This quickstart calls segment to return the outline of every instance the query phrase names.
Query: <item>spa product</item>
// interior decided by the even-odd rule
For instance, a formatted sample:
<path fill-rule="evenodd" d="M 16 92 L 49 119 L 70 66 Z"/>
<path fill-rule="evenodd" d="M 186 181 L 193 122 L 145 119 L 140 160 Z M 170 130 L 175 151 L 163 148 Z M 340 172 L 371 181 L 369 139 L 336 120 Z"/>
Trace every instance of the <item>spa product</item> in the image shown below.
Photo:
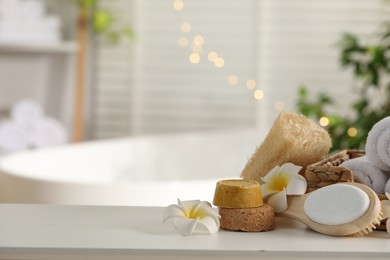
<path fill-rule="evenodd" d="M 375 124 L 370 131 L 368 135 L 365 148 L 368 159 L 378 168 L 384 171 L 390 171 L 390 116 L 384 118 Z"/>
<path fill-rule="evenodd" d="M 387 192 L 390 193 L 390 116 L 384 118 L 375 124 L 370 131 L 368 135 L 365 148 L 367 157 L 370 162 L 385 173 L 387 176 L 387 180 L 385 184 L 383 193 Z M 375 172 L 370 174 L 369 178 L 374 179 L 378 179 Z"/>
<path fill-rule="evenodd" d="M 322 159 L 328 152 L 331 146 L 331 140 L 328 133 L 324 129 L 312 122 L 304 116 L 286 112 L 282 112 L 276 120 L 263 142 L 256 150 L 249 160 L 240 175 L 245 179 L 249 179 L 258 181 L 276 166 L 289 162 L 303 167 L 302 172 L 304 172 L 306 166 Z"/>
<path fill-rule="evenodd" d="M 259 207 L 263 205 L 262 195 L 260 189 L 260 183 L 256 181 L 246 180 L 222 180 L 217 183 L 214 198 L 213 204 L 220 207 L 225 208 L 248 208 Z"/>
<path fill-rule="evenodd" d="M 221 217 L 220 221 L 220 225 L 222 229 L 233 231 L 259 232 L 264 231 L 270 231 L 275 229 L 275 219 L 274 212 L 271 206 L 264 204 L 263 206 L 251 208 L 239 208 L 235 209 L 231 208 L 219 208 L 219 213 Z"/>
<path fill-rule="evenodd" d="M 379 224 L 381 220 L 381 204 L 379 198 L 372 189 L 365 185 L 357 183 L 340 183 L 327 186 L 306 194 L 298 196 L 288 196 L 289 209 L 278 215 L 295 219 L 305 224 L 309 227 L 317 232 L 328 235 L 337 236 L 362 236 L 371 232 L 375 229 L 375 224 Z"/>
<path fill-rule="evenodd" d="M 354 181 L 360 183 L 364 184 L 368 186 L 374 190 L 378 194 L 384 194 L 386 182 L 388 181 L 389 177 L 388 173 L 385 172 L 380 169 L 373 163 L 369 160 L 367 156 L 361 156 L 363 157 L 355 158 L 344 162 L 340 165 L 349 168 L 352 172 L 354 177 Z"/>
<path fill-rule="evenodd" d="M 222 180 L 217 183 L 214 198 L 213 204 L 219 207 L 220 221 L 220 227 L 223 229 L 233 231 L 239 231 L 256 232 L 273 230 L 275 227 L 275 219 L 273 207 L 263 203 L 260 187 L 260 185 L 257 181 L 237 179 L 238 180 Z"/>

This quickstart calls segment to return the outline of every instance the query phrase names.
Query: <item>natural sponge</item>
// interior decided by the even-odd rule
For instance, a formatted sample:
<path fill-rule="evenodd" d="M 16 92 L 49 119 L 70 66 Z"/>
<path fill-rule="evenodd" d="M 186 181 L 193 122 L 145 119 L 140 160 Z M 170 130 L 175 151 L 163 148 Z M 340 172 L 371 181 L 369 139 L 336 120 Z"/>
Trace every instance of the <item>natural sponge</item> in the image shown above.
<path fill-rule="evenodd" d="M 264 176 L 276 166 L 289 162 L 303 167 L 302 172 L 305 170 L 306 166 L 324 158 L 329 151 L 331 145 L 331 139 L 327 131 L 322 128 L 311 121 L 305 116 L 287 112 L 281 112 L 261 145 L 256 150 L 247 163 L 240 175 L 245 179 L 255 180 L 261 182 L 260 178 Z"/>

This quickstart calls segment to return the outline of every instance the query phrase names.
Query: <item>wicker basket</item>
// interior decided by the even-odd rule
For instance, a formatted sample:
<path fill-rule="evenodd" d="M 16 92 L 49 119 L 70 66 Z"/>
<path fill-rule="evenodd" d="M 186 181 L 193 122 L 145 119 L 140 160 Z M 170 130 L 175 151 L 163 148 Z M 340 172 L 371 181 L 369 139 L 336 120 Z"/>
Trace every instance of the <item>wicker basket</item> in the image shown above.
<path fill-rule="evenodd" d="M 314 164 L 308 165 L 303 175 L 307 181 L 308 185 L 307 192 L 313 191 L 319 188 L 329 185 L 341 182 L 353 182 L 354 180 L 352 172 L 349 168 L 339 165 L 345 161 L 365 155 L 365 150 L 342 150 Z M 382 221 L 380 225 L 377 225 L 377 230 L 386 230 L 385 221 Z M 385 200 L 388 198 L 382 194 L 378 194 L 379 200 Z"/>
<path fill-rule="evenodd" d="M 308 188 L 307 192 L 309 192 L 328 185 L 334 184 L 340 182 L 352 182 L 354 181 L 352 172 L 348 167 L 338 166 L 345 161 L 362 156 L 366 153 L 362 150 L 343 150 L 328 157 L 314 164 L 308 165 L 303 175 L 308 183 Z"/>

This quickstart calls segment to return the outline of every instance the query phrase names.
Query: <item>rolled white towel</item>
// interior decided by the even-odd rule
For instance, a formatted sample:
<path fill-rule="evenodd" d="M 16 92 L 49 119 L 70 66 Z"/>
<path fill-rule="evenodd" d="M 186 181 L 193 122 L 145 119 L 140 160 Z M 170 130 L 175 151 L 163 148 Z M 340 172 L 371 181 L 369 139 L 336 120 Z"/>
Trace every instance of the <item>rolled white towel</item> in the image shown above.
<path fill-rule="evenodd" d="M 29 133 L 28 140 L 30 146 L 35 148 L 51 146 L 65 144 L 68 140 L 68 136 L 65 128 L 62 123 L 57 120 L 49 117 L 45 117 L 39 120 L 38 120 L 32 129 Z"/>
<path fill-rule="evenodd" d="M 390 179 L 389 179 L 386 184 L 384 189 L 384 193 L 389 193 L 390 195 Z"/>
<path fill-rule="evenodd" d="M 352 159 L 344 162 L 339 166 L 343 166 L 349 168 L 352 172 L 355 181 L 366 185 L 372 188 L 376 193 L 380 194 L 384 193 L 385 186 L 390 176 L 388 172 L 385 172 L 376 167 L 366 156 L 363 156 L 358 158 Z"/>
<path fill-rule="evenodd" d="M 37 123 L 37 121 L 44 117 L 44 111 L 41 105 L 37 102 L 33 100 L 28 99 L 24 99 L 19 101 L 15 104 L 12 107 L 10 115 L 11 115 L 11 119 L 15 124 L 20 125 L 20 126 L 29 130 Z"/>
<path fill-rule="evenodd" d="M 9 120 L 0 123 L 0 154 L 3 153 L 8 153 L 15 152 L 29 148 L 28 147 L 28 133 L 22 129 L 17 125 L 13 122 Z"/>
<path fill-rule="evenodd" d="M 366 154 L 369 159 L 375 166 L 383 171 L 390 171 L 390 117 L 386 117 L 375 124 L 368 134 L 367 140 L 365 148 Z"/>

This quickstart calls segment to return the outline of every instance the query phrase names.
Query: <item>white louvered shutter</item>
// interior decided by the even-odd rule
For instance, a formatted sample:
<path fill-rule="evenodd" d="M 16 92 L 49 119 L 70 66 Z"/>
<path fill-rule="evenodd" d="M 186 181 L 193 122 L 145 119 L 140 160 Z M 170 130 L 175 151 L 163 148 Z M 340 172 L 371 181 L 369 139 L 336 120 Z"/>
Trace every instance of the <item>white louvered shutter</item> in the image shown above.
<path fill-rule="evenodd" d="M 126 46 L 115 47 L 107 45 L 98 45 L 95 63 L 96 69 L 93 102 L 93 137 L 97 138 L 133 134 L 155 133 L 205 129 L 246 127 L 254 125 L 256 112 L 253 91 L 246 88 L 246 80 L 254 78 L 256 71 L 256 36 L 257 24 L 256 11 L 257 1 L 209 1 L 205 0 L 195 1 L 185 1 L 185 9 L 180 12 L 174 11 L 171 1 L 142 0 L 133 2 L 132 7 L 129 1 L 117 0 L 118 6 L 121 2 L 124 8 L 133 8 L 136 12 L 134 27 L 137 35 L 136 44 L 129 44 L 136 49 L 136 57 L 132 59 Z M 190 64 L 188 57 L 192 51 L 190 47 L 179 47 L 178 40 L 185 36 L 191 43 L 196 35 L 201 35 L 204 39 L 203 49 L 200 64 Z M 207 54 L 212 51 L 217 52 L 219 56 L 224 58 L 226 65 L 222 68 L 217 68 L 208 59 Z M 192 28 L 190 32 L 184 33 L 179 29 L 183 22 L 188 22 Z M 234 86 L 228 84 L 228 78 L 232 73 L 238 77 L 238 83 Z"/>
<path fill-rule="evenodd" d="M 254 9 L 257 1 L 235 1 L 213 0 L 184 1 L 184 9 L 178 13 L 172 9 L 172 1 L 153 1 L 138 1 L 138 29 L 140 33 L 138 67 L 139 82 L 139 107 L 137 132 L 148 133 L 219 128 L 245 127 L 254 125 L 255 103 L 251 93 L 245 86 L 245 80 L 255 77 L 255 64 L 256 38 L 255 33 L 257 28 L 256 13 Z M 188 59 L 192 51 L 190 46 L 198 34 L 204 39 L 203 50 L 200 54 L 200 62 L 196 64 L 191 64 Z M 213 51 L 223 58 L 226 66 L 217 69 L 208 59 L 208 53 Z M 228 77 L 231 73 L 238 76 L 238 83 L 235 87 L 228 84 Z M 178 40 L 184 36 L 189 42 L 189 47 L 179 47 Z M 188 23 L 192 29 L 187 33 L 180 30 L 181 23 Z"/>
<path fill-rule="evenodd" d="M 271 0 L 250 1 L 224 0 L 184 0 L 184 9 L 179 12 L 173 10 L 171 0 L 103 0 L 120 14 L 129 13 L 128 19 L 134 26 L 137 36 L 137 42 L 115 46 L 99 43 L 96 48 L 92 78 L 91 112 L 92 116 L 91 128 L 92 138 L 104 138 L 130 135 L 192 130 L 257 126 L 269 128 L 280 109 L 294 110 L 298 86 L 305 83 L 313 93 L 324 89 L 331 95 L 343 99 L 336 111 L 347 111 L 348 98 L 354 98 L 351 94 L 353 83 L 351 75 L 340 68 L 338 61 L 338 49 L 335 45 L 343 32 L 369 33 L 374 32 L 386 15 L 383 0 Z M 197 34 L 205 38 L 199 64 L 191 64 L 188 59 L 192 51 L 190 47 L 179 47 L 178 40 L 183 36 L 191 42 Z M 216 68 L 206 57 L 213 50 L 225 59 L 224 68 Z M 229 75 L 237 75 L 238 84 L 233 86 L 227 82 Z M 265 97 L 260 100 L 253 99 L 254 90 L 261 90 Z M 187 22 L 191 25 L 191 32 L 181 32 L 180 25 Z M 246 80 L 254 79 L 257 85 L 253 90 L 246 87 Z"/>
<path fill-rule="evenodd" d="M 133 68 L 136 64 L 134 49 L 134 44 L 128 41 L 122 41 L 118 44 L 113 44 L 105 39 L 96 38 L 94 43 L 92 52 L 90 53 L 92 65 L 90 71 L 91 77 L 90 112 L 90 135 L 92 139 L 102 139 L 121 136 L 125 136 L 131 134 L 134 120 L 134 93 L 135 89 L 134 70 Z M 103 7 L 109 9 L 118 21 L 119 25 L 134 24 L 134 2 L 123 0 L 102 0 L 98 3 Z"/>

